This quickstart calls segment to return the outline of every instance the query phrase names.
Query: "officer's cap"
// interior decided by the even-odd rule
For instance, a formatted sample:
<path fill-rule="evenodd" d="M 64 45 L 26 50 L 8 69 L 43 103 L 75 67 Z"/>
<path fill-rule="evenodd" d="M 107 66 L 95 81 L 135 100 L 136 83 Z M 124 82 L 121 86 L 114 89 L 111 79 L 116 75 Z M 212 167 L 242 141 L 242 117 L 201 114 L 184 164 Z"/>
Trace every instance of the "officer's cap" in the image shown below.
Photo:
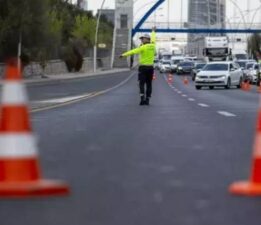
<path fill-rule="evenodd" d="M 140 36 L 140 39 L 144 38 L 148 39 L 152 39 L 151 38 L 149 34 L 144 34 Z"/>

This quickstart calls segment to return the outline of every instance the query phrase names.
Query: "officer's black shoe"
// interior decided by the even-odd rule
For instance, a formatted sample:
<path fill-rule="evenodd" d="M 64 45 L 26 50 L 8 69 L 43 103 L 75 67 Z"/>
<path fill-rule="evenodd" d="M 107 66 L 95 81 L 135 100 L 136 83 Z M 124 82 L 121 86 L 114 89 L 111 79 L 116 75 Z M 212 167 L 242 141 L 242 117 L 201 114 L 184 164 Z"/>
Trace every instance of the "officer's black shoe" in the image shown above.
<path fill-rule="evenodd" d="M 140 101 L 140 105 L 145 105 L 145 100 L 143 96 L 142 96 Z"/>
<path fill-rule="evenodd" d="M 140 104 L 141 106 L 145 105 L 145 101 L 143 100 L 144 101 L 140 101 Z"/>
<path fill-rule="evenodd" d="M 150 98 L 146 98 L 145 103 L 145 105 L 150 105 Z"/>

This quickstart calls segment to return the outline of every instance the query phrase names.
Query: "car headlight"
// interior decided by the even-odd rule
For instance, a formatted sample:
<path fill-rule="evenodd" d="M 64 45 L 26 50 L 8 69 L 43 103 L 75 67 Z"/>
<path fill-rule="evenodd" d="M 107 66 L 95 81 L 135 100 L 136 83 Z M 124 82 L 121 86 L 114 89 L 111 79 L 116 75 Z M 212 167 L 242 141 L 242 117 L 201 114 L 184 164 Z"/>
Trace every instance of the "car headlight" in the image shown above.
<path fill-rule="evenodd" d="M 182 67 L 178 67 L 179 70 L 182 70 Z"/>
<path fill-rule="evenodd" d="M 222 75 L 218 77 L 220 78 L 218 79 L 226 79 L 226 75 Z"/>
<path fill-rule="evenodd" d="M 250 73 L 251 75 L 256 76 L 257 74 L 258 73 L 254 70 L 253 69 Z"/>

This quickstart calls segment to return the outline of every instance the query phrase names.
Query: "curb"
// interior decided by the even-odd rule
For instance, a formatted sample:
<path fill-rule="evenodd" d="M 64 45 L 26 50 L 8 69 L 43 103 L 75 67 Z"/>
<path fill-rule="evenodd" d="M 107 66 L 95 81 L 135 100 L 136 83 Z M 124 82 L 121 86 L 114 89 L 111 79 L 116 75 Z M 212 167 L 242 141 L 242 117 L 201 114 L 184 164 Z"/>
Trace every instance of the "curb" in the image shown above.
<path fill-rule="evenodd" d="M 127 69 L 123 69 L 111 70 L 103 71 L 96 73 L 87 73 L 78 75 L 71 75 L 67 77 L 62 77 L 64 76 L 63 74 L 59 75 L 50 75 L 53 76 L 58 76 L 56 77 L 47 78 L 35 79 L 24 79 L 24 84 L 29 85 L 36 85 L 58 83 L 60 82 L 73 80 L 89 78 L 92 77 L 105 75 L 110 74 L 116 74 L 124 72 L 128 72 L 131 71 L 128 67 Z M 0 86 L 2 85 L 2 81 L 0 79 Z"/>

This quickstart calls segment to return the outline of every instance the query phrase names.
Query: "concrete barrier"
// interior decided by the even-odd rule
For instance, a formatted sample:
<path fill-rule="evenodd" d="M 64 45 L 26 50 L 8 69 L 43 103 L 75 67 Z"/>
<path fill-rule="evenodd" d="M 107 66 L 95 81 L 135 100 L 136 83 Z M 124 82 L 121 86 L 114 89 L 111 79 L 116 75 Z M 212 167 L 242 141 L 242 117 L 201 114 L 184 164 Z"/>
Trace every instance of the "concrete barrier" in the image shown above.
<path fill-rule="evenodd" d="M 48 75 L 59 75 L 68 73 L 66 66 L 64 62 L 60 60 L 52 60 L 48 61 L 45 69 L 43 70 L 38 62 L 32 62 L 27 66 L 24 68 L 23 75 L 26 78 L 43 77 L 41 76 Z M 93 59 L 91 58 L 84 58 L 84 60 L 82 68 L 80 72 L 78 73 L 88 73 L 93 72 Z M 107 58 L 101 58 L 97 59 L 97 66 L 99 69 L 106 70 L 110 68 L 110 57 L 105 57 Z M 4 69 L 5 65 L 6 64 L 0 63 L 0 77 L 2 77 L 4 73 Z"/>

